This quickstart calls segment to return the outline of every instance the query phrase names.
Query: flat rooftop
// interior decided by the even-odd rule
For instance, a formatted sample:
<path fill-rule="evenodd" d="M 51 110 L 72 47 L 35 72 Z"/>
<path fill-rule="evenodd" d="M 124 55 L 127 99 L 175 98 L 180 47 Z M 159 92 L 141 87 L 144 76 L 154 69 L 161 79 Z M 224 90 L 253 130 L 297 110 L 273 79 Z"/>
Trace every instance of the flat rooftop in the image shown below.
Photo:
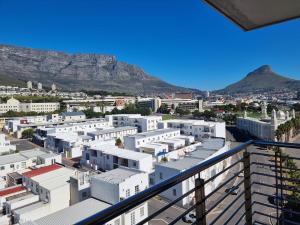
<path fill-rule="evenodd" d="M 182 124 L 197 125 L 205 125 L 207 126 L 217 124 L 224 123 L 226 122 L 219 122 L 211 121 L 197 120 L 185 119 L 187 120 L 183 119 L 173 119 L 169 120 L 166 120 L 162 122 L 169 123 L 178 123 Z"/>
<path fill-rule="evenodd" d="M 107 172 L 93 176 L 92 179 L 102 180 L 103 181 L 113 184 L 118 184 L 123 182 L 127 179 L 137 174 L 143 173 L 137 170 L 126 168 L 116 168 L 118 169 L 111 170 Z"/>
<path fill-rule="evenodd" d="M 98 151 L 101 151 L 106 154 L 117 156 L 121 158 L 124 158 L 134 160 L 138 160 L 150 157 L 152 157 L 151 155 L 144 153 L 134 151 L 126 149 L 115 147 L 117 146 L 107 145 L 104 145 L 100 146 L 92 146 L 90 149 Z"/>
<path fill-rule="evenodd" d="M 111 206 L 110 204 L 103 202 L 93 198 L 90 198 L 83 201 L 66 208 L 58 211 L 47 216 L 41 218 L 32 222 L 27 222 L 21 225 L 54 225 L 59 224 L 68 225 L 72 225 L 80 221 L 101 211 Z"/>
<path fill-rule="evenodd" d="M 92 132 L 88 132 L 88 134 L 98 135 L 102 135 L 112 133 L 125 131 L 134 129 L 137 130 L 137 128 L 133 126 L 125 126 L 121 127 L 118 127 L 110 129 L 99 130 L 97 131 Z"/>
<path fill-rule="evenodd" d="M 148 132 L 140 133 L 134 135 L 130 135 L 127 137 L 133 137 L 137 139 L 141 139 L 149 137 L 161 135 L 166 134 L 171 132 L 180 131 L 179 129 L 172 128 L 168 128 L 166 129 L 160 129 Z"/>
<path fill-rule="evenodd" d="M 169 161 L 165 163 L 162 163 L 158 164 L 158 165 L 169 168 L 175 169 L 181 171 L 183 171 L 192 167 L 202 162 L 203 160 L 198 158 L 186 157 L 173 161 Z"/>

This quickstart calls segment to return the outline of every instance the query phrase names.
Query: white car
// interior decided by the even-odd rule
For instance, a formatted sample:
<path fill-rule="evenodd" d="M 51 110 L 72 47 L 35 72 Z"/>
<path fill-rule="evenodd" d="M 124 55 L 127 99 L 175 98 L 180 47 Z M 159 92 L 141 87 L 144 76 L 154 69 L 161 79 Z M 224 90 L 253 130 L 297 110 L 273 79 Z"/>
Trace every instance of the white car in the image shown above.
<path fill-rule="evenodd" d="M 188 214 L 183 217 L 182 220 L 187 223 L 192 223 L 196 222 L 196 218 L 195 214 L 191 212 L 191 213 Z"/>

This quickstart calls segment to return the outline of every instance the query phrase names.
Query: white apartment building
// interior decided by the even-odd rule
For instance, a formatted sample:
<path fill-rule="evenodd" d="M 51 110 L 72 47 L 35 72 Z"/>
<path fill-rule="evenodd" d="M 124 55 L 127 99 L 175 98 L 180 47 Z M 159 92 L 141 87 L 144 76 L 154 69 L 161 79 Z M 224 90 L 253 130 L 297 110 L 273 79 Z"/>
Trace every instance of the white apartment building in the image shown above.
<path fill-rule="evenodd" d="M 64 112 L 62 113 L 61 114 L 62 120 L 65 121 L 73 121 L 84 120 L 86 119 L 86 115 L 82 112 Z"/>
<path fill-rule="evenodd" d="M 180 129 L 181 134 L 194 136 L 196 140 L 201 140 L 207 138 L 213 137 L 226 138 L 226 126 L 225 122 L 215 122 L 200 120 L 183 120 L 175 119 L 173 120 L 169 120 L 163 121 L 158 124 L 158 128 L 160 129 L 167 128 L 171 128 Z"/>
<path fill-rule="evenodd" d="M 72 225 L 81 221 L 105 209 L 134 194 L 144 190 L 148 187 L 148 175 L 135 170 L 125 169 L 116 169 L 105 173 L 91 177 L 91 197 L 78 203 L 36 220 L 23 223 L 22 221 L 19 225 L 54 225 L 59 224 L 68 225 Z M 129 225 L 136 224 L 148 216 L 148 205 L 147 202 L 120 216 L 115 218 L 104 225 Z"/>
<path fill-rule="evenodd" d="M 78 133 L 74 132 L 69 133 L 65 132 L 64 133 L 60 133 L 48 134 L 46 138 L 44 143 L 44 147 L 45 147 L 56 153 L 61 154 L 65 157 L 68 158 L 73 158 L 80 157 L 82 156 L 83 146 L 88 144 L 88 143 L 92 141 L 92 137 L 85 135 L 79 135 Z"/>
<path fill-rule="evenodd" d="M 265 140 L 270 140 L 274 141 L 276 139 L 275 132 L 280 124 L 282 124 L 290 120 L 295 117 L 295 112 L 293 109 L 291 117 L 289 113 L 290 112 L 277 111 L 273 110 L 271 117 L 272 118 L 268 117 L 267 112 L 267 108 L 266 104 L 262 104 L 262 114 L 261 118 L 252 118 L 247 116 L 247 112 L 245 112 L 243 117 L 238 117 L 236 120 L 236 125 L 238 129 L 245 131 L 254 136 L 257 138 Z"/>
<path fill-rule="evenodd" d="M 162 117 L 160 116 L 142 116 L 139 114 L 120 114 L 116 115 L 106 115 L 105 117 L 109 122 L 112 126 L 116 127 L 125 126 L 133 126 L 137 127 L 139 133 L 140 132 L 146 132 L 150 131 L 155 130 L 157 129 L 157 125 L 161 120 L 162 122 Z"/>
<path fill-rule="evenodd" d="M 116 147 L 112 145 L 93 145 L 95 146 L 88 147 L 84 150 L 81 159 L 81 163 L 90 167 L 96 170 L 103 170 L 105 171 L 114 169 L 119 167 L 123 167 L 135 169 L 149 173 L 153 170 L 152 159 L 152 155 L 133 151 Z"/>
<path fill-rule="evenodd" d="M 149 184 L 149 179 L 148 174 L 132 169 L 119 168 L 91 177 L 91 195 L 95 198 L 113 205 L 148 188 Z M 140 221 L 144 219 L 148 216 L 148 204 L 149 203 L 145 202 L 134 209 L 130 211 L 123 214 L 122 219 L 123 223 L 119 224 L 129 225 L 136 224 Z"/>
<path fill-rule="evenodd" d="M 69 184 L 70 177 L 74 175 L 75 171 L 58 165 L 54 164 L 49 166 L 43 167 L 27 172 L 23 173 L 23 184 L 29 192 L 39 196 L 38 201 L 23 206 L 15 209 L 10 212 L 14 223 L 25 223 L 26 221 L 30 221 L 38 219 L 65 208 L 70 206 L 70 201 L 70 182 Z"/>
<path fill-rule="evenodd" d="M 147 132 L 141 133 L 134 135 L 124 137 L 124 144 L 125 148 L 136 151 L 139 151 L 139 148 L 145 144 L 146 144 L 154 142 L 161 142 L 172 138 L 179 137 L 180 135 L 180 130 L 178 129 L 158 129 L 158 130 Z"/>
<path fill-rule="evenodd" d="M 15 152 L 16 151 L 16 147 L 15 145 L 11 145 L 10 141 L 8 140 L 6 140 L 5 134 L 0 134 L 0 155 L 4 154 L 2 153 L 6 153 Z"/>
<path fill-rule="evenodd" d="M 208 159 L 224 152 L 228 150 L 229 146 L 224 139 L 216 138 L 211 138 L 213 139 L 208 139 L 202 143 L 202 146 L 197 147 L 197 150 L 188 153 L 182 158 L 175 160 L 171 160 L 167 162 L 156 163 L 154 172 L 155 176 L 149 180 L 153 184 L 157 184 L 164 180 L 168 179 L 194 166 L 195 166 Z M 171 201 L 176 199 L 181 196 L 195 187 L 195 177 L 193 177 L 188 179 L 168 190 L 160 194 L 161 196 L 170 200 Z M 207 179 L 213 176 L 224 169 L 228 165 L 230 165 L 231 160 L 230 158 L 220 162 L 199 174 L 202 179 Z M 213 181 L 209 183 L 205 186 L 205 193 L 208 194 L 218 186 L 222 181 L 225 175 L 225 174 L 219 176 Z M 178 201 L 178 205 L 186 207 L 195 201 L 193 193 L 179 202 Z"/>
<path fill-rule="evenodd" d="M 123 140 L 124 136 L 131 135 L 133 135 L 137 133 L 137 128 L 132 126 L 126 126 L 122 127 L 118 127 L 109 129 L 99 130 L 91 132 L 87 132 L 87 135 L 91 137 L 92 137 L 93 140 L 98 140 L 103 141 L 107 140 L 121 138 L 119 139 Z"/>
<path fill-rule="evenodd" d="M 22 112 L 20 111 L 26 112 L 30 112 L 32 111 L 40 113 L 43 112 L 52 112 L 60 109 L 60 103 L 55 102 L 37 103 L 23 103 L 12 97 L 5 103 L 0 104 L 0 114 L 7 113 L 5 112 L 11 111 Z"/>
<path fill-rule="evenodd" d="M 6 178 L 7 174 L 15 172 L 19 172 L 26 171 L 28 168 L 38 166 L 45 166 L 53 164 L 57 162 L 57 163 L 61 163 L 61 156 L 53 153 L 47 152 L 43 150 L 37 148 L 37 149 L 22 151 L 18 153 L 0 156 L 0 177 L 5 178 Z"/>

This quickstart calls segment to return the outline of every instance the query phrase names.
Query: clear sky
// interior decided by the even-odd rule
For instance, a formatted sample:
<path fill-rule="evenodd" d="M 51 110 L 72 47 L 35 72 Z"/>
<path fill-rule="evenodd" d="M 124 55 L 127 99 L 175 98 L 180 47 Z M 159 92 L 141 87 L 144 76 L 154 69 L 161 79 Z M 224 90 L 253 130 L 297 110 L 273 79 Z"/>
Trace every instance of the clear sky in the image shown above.
<path fill-rule="evenodd" d="M 209 90 L 221 88 L 240 79 L 248 73 L 261 65 L 266 64 L 270 65 L 275 72 L 300 80 L 300 19 L 249 32 L 244 32 L 220 15 L 214 10 L 199 0 L 25 0 L 0 0 L 0 43 L 36 48 L 63 51 L 71 53 L 77 52 L 84 53 L 102 53 L 115 55 L 119 60 L 138 65 L 148 73 L 171 83 L 183 86 Z"/>

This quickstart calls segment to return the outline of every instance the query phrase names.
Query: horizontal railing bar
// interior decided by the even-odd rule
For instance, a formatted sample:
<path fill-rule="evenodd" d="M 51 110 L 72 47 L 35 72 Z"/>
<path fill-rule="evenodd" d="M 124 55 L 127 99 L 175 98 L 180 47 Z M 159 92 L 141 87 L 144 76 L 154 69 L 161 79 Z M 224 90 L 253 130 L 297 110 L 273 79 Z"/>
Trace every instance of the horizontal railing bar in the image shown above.
<path fill-rule="evenodd" d="M 289 199 L 283 198 L 279 196 L 275 197 L 277 196 L 270 195 L 263 193 L 255 191 L 253 192 L 251 193 L 253 194 L 262 195 L 262 196 L 274 198 L 276 197 L 278 199 L 282 200 L 289 201 L 296 204 L 300 204 L 300 201 L 298 201 L 294 199 L 288 198 Z"/>
<path fill-rule="evenodd" d="M 282 189 L 285 190 L 290 191 L 294 191 L 300 193 L 300 189 L 294 188 L 292 188 L 292 186 L 286 185 L 282 185 Z M 267 184 L 259 182 L 255 182 L 257 181 L 253 182 L 250 184 L 255 184 L 268 187 L 275 188 L 277 188 L 273 185 Z M 291 188 L 287 188 L 287 187 L 291 187 Z"/>
<path fill-rule="evenodd" d="M 280 142 L 268 141 L 254 140 L 253 143 L 254 145 L 263 146 L 271 146 L 282 147 L 291 148 L 300 149 L 300 144 L 296 143 L 292 143 Z"/>
<path fill-rule="evenodd" d="M 245 192 L 243 191 L 231 202 L 230 203 L 224 210 L 223 208 L 222 212 L 209 224 L 212 225 L 214 224 L 224 215 L 225 211 L 226 213 L 228 209 L 229 210 L 240 198 L 241 197 L 243 196 Z"/>
<path fill-rule="evenodd" d="M 257 165 L 261 165 L 275 168 L 276 166 L 272 164 L 263 163 L 257 162 L 252 162 L 251 165 L 255 165 L 253 164 Z M 282 167 L 280 168 L 285 169 L 289 171 L 300 171 L 300 169 L 296 168 L 291 168 L 282 166 Z M 278 167 L 280 167 L 279 165 Z"/>
<path fill-rule="evenodd" d="M 154 218 L 160 214 L 164 211 L 171 207 L 181 200 L 194 192 L 195 192 L 196 188 L 194 188 L 190 190 L 178 198 L 174 200 L 168 204 L 161 208 L 157 211 L 152 214 L 143 220 L 141 221 L 137 224 L 135 225 L 142 225 Z"/>
<path fill-rule="evenodd" d="M 270 154 L 258 152 L 252 152 L 249 154 L 253 155 L 257 155 L 269 157 L 274 157 L 275 155 L 274 154 Z"/>
<path fill-rule="evenodd" d="M 205 215 L 209 214 L 212 210 L 216 207 L 230 195 L 232 194 L 234 190 L 233 189 L 224 195 L 219 199 L 218 200 L 214 205 L 207 210 L 206 211 Z M 245 181 L 243 180 L 236 185 L 238 187 Z"/>
<path fill-rule="evenodd" d="M 210 178 L 206 180 L 205 180 L 204 184 L 206 184 L 215 179 L 220 175 L 227 171 L 228 170 L 235 166 L 243 161 L 243 159 L 241 159 L 239 160 L 233 164 L 226 168 L 220 172 L 216 174 Z"/>
<path fill-rule="evenodd" d="M 280 180 L 284 180 L 288 181 L 298 183 L 300 184 L 300 179 L 290 178 L 277 176 L 269 174 L 262 173 L 258 172 L 252 172 L 251 175 L 255 174 L 256 175 L 265 176 L 274 178 L 278 177 L 276 178 Z"/>
<path fill-rule="evenodd" d="M 269 224 L 261 222 L 262 221 L 255 220 L 253 224 L 267 225 L 269 225 Z"/>
<path fill-rule="evenodd" d="M 250 140 L 232 149 L 222 153 L 195 166 L 180 173 L 145 190 L 118 203 L 91 216 L 77 223 L 78 225 L 85 224 L 104 224 L 128 211 L 133 208 L 145 202 L 153 197 L 174 186 L 189 178 L 194 175 L 197 174 L 221 161 L 222 161 L 243 150 L 248 146 L 253 143 L 253 140 Z"/>
<path fill-rule="evenodd" d="M 275 157 L 275 155 L 273 154 L 269 154 L 257 152 L 251 152 L 252 155 L 257 155 L 271 157 Z M 297 160 L 300 160 L 300 158 L 298 157 L 296 157 L 288 155 L 282 155 L 281 158 L 285 158 Z"/>
<path fill-rule="evenodd" d="M 268 207 L 276 209 L 277 207 L 273 205 L 263 203 L 258 201 L 255 201 L 253 202 L 255 206 L 255 204 L 261 205 L 267 207 Z M 291 210 L 287 210 L 283 208 L 281 210 L 283 211 L 297 215 L 300 215 L 300 212 L 298 212 Z"/>

